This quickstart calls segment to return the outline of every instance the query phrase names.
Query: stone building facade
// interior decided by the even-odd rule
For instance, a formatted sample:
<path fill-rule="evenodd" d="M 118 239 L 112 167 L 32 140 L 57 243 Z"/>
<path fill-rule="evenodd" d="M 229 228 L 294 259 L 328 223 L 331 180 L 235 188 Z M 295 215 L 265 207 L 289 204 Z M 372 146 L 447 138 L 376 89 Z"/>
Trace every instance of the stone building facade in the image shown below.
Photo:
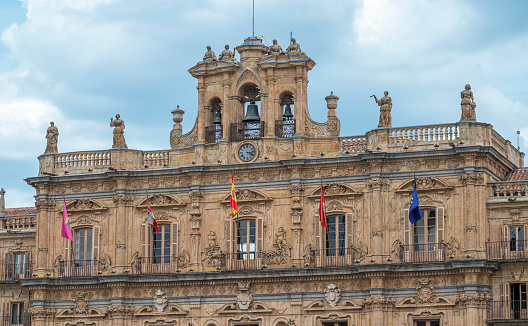
<path fill-rule="evenodd" d="M 198 115 L 193 129 L 182 134 L 183 110 L 175 109 L 169 150 L 143 151 L 114 147 L 110 150 L 68 153 L 47 153 L 39 157 L 39 175 L 26 180 L 36 191 L 36 215 L 23 215 L 37 220 L 25 232 L 12 234 L 5 222 L 13 218 L 4 213 L 0 239 L 5 257 L 27 251 L 27 271 L 0 284 L 7 326 L 17 303 L 24 303 L 25 323 L 39 326 L 108 325 L 281 326 L 292 325 L 329 326 L 406 325 L 410 326 L 519 324 L 527 319 L 526 296 L 526 233 L 528 213 L 524 156 L 488 124 L 476 121 L 473 95 L 468 87 L 461 95 L 464 121 L 426 126 L 377 128 L 359 136 L 340 136 L 340 122 L 336 113 L 338 96 L 327 95 L 328 120 L 322 124 L 311 120 L 307 105 L 308 72 L 316 65 L 294 41 L 284 52 L 279 45 L 265 46 L 259 38 L 248 38 L 237 49 L 239 61 L 227 47 L 217 59 L 210 47 L 202 60 L 188 71 L 198 80 Z M 424 219 L 413 225 L 409 223 L 408 209 L 415 182 Z M 74 237 L 73 243 L 60 237 L 61 217 L 65 205 Z M 321 184 L 325 195 L 328 229 L 322 228 L 318 216 Z M 229 200 L 233 174 L 240 213 L 233 219 Z M 147 196 L 162 231 L 156 235 L 147 221 Z M 390 121 L 392 101 L 387 95 L 379 101 L 385 121 Z M 124 143 L 124 124 L 113 132 Z M 5 261 L 6 271 L 21 265 Z"/>

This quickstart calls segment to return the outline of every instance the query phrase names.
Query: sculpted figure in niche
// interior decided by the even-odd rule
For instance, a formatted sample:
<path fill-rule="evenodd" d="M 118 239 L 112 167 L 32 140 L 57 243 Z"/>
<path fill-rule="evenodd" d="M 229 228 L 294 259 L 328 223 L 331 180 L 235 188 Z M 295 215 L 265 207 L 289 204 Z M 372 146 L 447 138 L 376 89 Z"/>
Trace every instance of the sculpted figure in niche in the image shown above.
<path fill-rule="evenodd" d="M 290 249 L 289 245 L 286 242 L 286 233 L 281 226 L 280 228 L 279 226 L 278 232 L 276 235 L 276 239 L 275 244 L 277 248 L 278 251 L 281 251 L 285 249 Z"/>
<path fill-rule="evenodd" d="M 391 126 L 391 117 L 392 101 L 390 97 L 388 95 L 388 91 L 384 91 L 384 97 L 378 100 L 376 96 L 372 95 L 371 97 L 375 97 L 374 98 L 376 102 L 380 107 L 380 116 L 379 121 L 378 128 L 390 128 Z"/>
<path fill-rule="evenodd" d="M 468 84 L 465 85 L 465 90 L 461 92 L 461 111 L 462 109 L 461 117 L 461 121 L 476 121 L 476 113 L 475 111 L 476 105 L 475 101 L 474 103 L 473 93 L 471 90 L 471 86 Z"/>
<path fill-rule="evenodd" d="M 291 38 L 291 43 L 286 50 L 287 53 L 290 54 L 296 54 L 306 56 L 306 54 L 305 53 L 301 51 L 300 45 L 297 43 L 295 38 Z"/>
<path fill-rule="evenodd" d="M 210 46 L 207 46 L 207 51 L 204 56 L 203 59 L 203 61 L 207 62 L 211 62 L 216 61 L 216 56 L 214 52 L 212 51 Z"/>
<path fill-rule="evenodd" d="M 111 119 L 110 127 L 114 127 L 113 134 L 113 143 L 112 148 L 124 148 L 126 149 L 127 147 L 124 136 L 124 132 L 125 126 L 124 121 L 120 119 L 120 115 L 116 113 L 116 120 Z"/>
<path fill-rule="evenodd" d="M 284 52 L 281 46 L 277 44 L 277 40 L 275 39 L 273 39 L 273 43 L 269 48 L 270 51 L 269 52 L 270 55 L 277 55 L 284 54 Z"/>
<path fill-rule="evenodd" d="M 50 122 L 50 127 L 47 128 L 46 138 L 47 142 L 47 145 L 44 154 L 53 153 L 58 153 L 58 148 L 57 148 L 59 132 L 56 126 L 54 126 L 54 121 Z"/>
<path fill-rule="evenodd" d="M 236 62 L 236 61 L 234 53 L 230 50 L 229 49 L 229 44 L 228 46 L 226 43 L 225 48 L 221 53 L 218 59 L 219 60 L 230 62 Z"/>

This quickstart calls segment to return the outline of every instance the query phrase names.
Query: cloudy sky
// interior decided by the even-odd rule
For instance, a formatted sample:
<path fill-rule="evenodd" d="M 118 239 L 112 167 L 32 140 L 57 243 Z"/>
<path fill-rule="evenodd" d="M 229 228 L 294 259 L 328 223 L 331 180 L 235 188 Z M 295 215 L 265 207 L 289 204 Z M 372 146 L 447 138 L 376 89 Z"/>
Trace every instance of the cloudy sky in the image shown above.
<path fill-rule="evenodd" d="M 23 0 L 1 0 L 0 8 L 0 186 L 6 189 L 6 207 L 32 206 L 34 190 L 22 180 L 38 173 L 38 157 L 45 149 L 45 133 L 50 121 L 55 121 L 60 131 L 59 152 L 111 148 L 112 132 L 109 119 L 119 112 L 127 125 L 125 137 L 130 149 L 169 149 L 169 134 L 173 124 L 171 112 L 178 104 L 185 112 L 183 125 L 185 133 L 191 129 L 196 116 L 197 99 L 196 80 L 186 71 L 202 58 L 207 44 L 219 55 L 224 44 L 239 45 L 251 32 L 252 0 Z M 378 125 L 379 108 L 369 96 L 388 90 L 393 100 L 392 118 L 394 127 L 457 122 L 460 118 L 460 92 L 466 83 L 471 83 L 477 105 L 477 120 L 491 124 L 506 138 L 517 144 L 517 128 L 521 131 L 521 151 L 528 146 L 528 40 L 528 1 L 446 0 L 312 0 L 256 0 L 255 32 L 269 45 L 274 37 L 286 49 L 291 31 L 306 53 L 317 63 L 310 75 L 308 106 L 315 121 L 326 121 L 326 104 L 323 98 L 332 91 L 340 97 L 337 113 L 342 122 L 341 135 L 361 135 Z"/>

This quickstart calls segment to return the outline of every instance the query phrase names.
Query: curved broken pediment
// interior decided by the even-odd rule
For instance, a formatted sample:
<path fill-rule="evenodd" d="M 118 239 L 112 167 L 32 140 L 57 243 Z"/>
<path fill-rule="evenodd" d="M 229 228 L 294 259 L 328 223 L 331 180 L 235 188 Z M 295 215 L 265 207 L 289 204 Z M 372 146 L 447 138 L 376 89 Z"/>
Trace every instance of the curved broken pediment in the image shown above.
<path fill-rule="evenodd" d="M 236 195 L 237 201 L 238 203 L 245 202 L 264 202 L 271 201 L 274 199 L 257 190 L 249 189 L 236 189 Z M 221 203 L 225 203 L 229 204 L 230 200 L 231 193 L 230 193 L 224 197 Z"/>
<path fill-rule="evenodd" d="M 75 199 L 77 200 L 70 201 L 66 203 L 66 208 L 68 212 L 73 211 L 83 211 L 88 210 L 93 211 L 102 210 L 106 210 L 107 208 L 102 205 L 99 201 L 91 199 Z M 62 211 L 62 206 L 61 209 Z"/>
<path fill-rule="evenodd" d="M 430 191 L 441 191 L 452 190 L 454 187 L 450 185 L 445 181 L 439 178 L 433 177 L 426 177 L 422 178 L 416 178 L 416 182 L 417 192 Z M 414 188 L 414 179 L 410 179 L 403 182 L 396 190 L 396 192 L 413 192 Z"/>
<path fill-rule="evenodd" d="M 344 184 L 336 183 L 329 184 L 323 185 L 323 189 L 325 198 L 329 197 L 342 196 L 360 196 L 363 194 L 352 187 L 348 185 Z M 308 197 L 313 198 L 320 198 L 321 190 L 319 186 L 312 190 Z"/>
<path fill-rule="evenodd" d="M 356 303 L 352 300 L 348 299 L 344 299 L 339 301 L 339 303 L 335 306 L 330 306 L 323 301 L 316 301 L 311 303 L 303 308 L 306 311 L 328 311 L 329 309 L 334 310 L 350 310 L 361 309 L 364 307 L 363 306 Z"/>
<path fill-rule="evenodd" d="M 149 201 L 151 207 L 157 207 L 178 206 L 183 206 L 187 204 L 177 197 L 172 195 L 160 194 L 155 194 L 148 197 Z M 147 199 L 146 197 L 142 199 L 135 207 L 141 209 L 146 209 L 147 205 Z"/>

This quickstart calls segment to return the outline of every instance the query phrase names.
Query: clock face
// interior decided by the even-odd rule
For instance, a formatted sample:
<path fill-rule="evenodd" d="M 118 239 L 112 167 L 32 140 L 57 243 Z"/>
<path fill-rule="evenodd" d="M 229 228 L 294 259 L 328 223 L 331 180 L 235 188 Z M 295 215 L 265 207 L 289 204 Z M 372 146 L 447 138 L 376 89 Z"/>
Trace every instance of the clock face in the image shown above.
<path fill-rule="evenodd" d="M 251 161 L 255 156 L 256 154 L 256 149 L 253 144 L 249 143 L 244 143 L 246 144 L 243 144 L 239 147 L 238 154 L 241 160 L 245 162 Z"/>

